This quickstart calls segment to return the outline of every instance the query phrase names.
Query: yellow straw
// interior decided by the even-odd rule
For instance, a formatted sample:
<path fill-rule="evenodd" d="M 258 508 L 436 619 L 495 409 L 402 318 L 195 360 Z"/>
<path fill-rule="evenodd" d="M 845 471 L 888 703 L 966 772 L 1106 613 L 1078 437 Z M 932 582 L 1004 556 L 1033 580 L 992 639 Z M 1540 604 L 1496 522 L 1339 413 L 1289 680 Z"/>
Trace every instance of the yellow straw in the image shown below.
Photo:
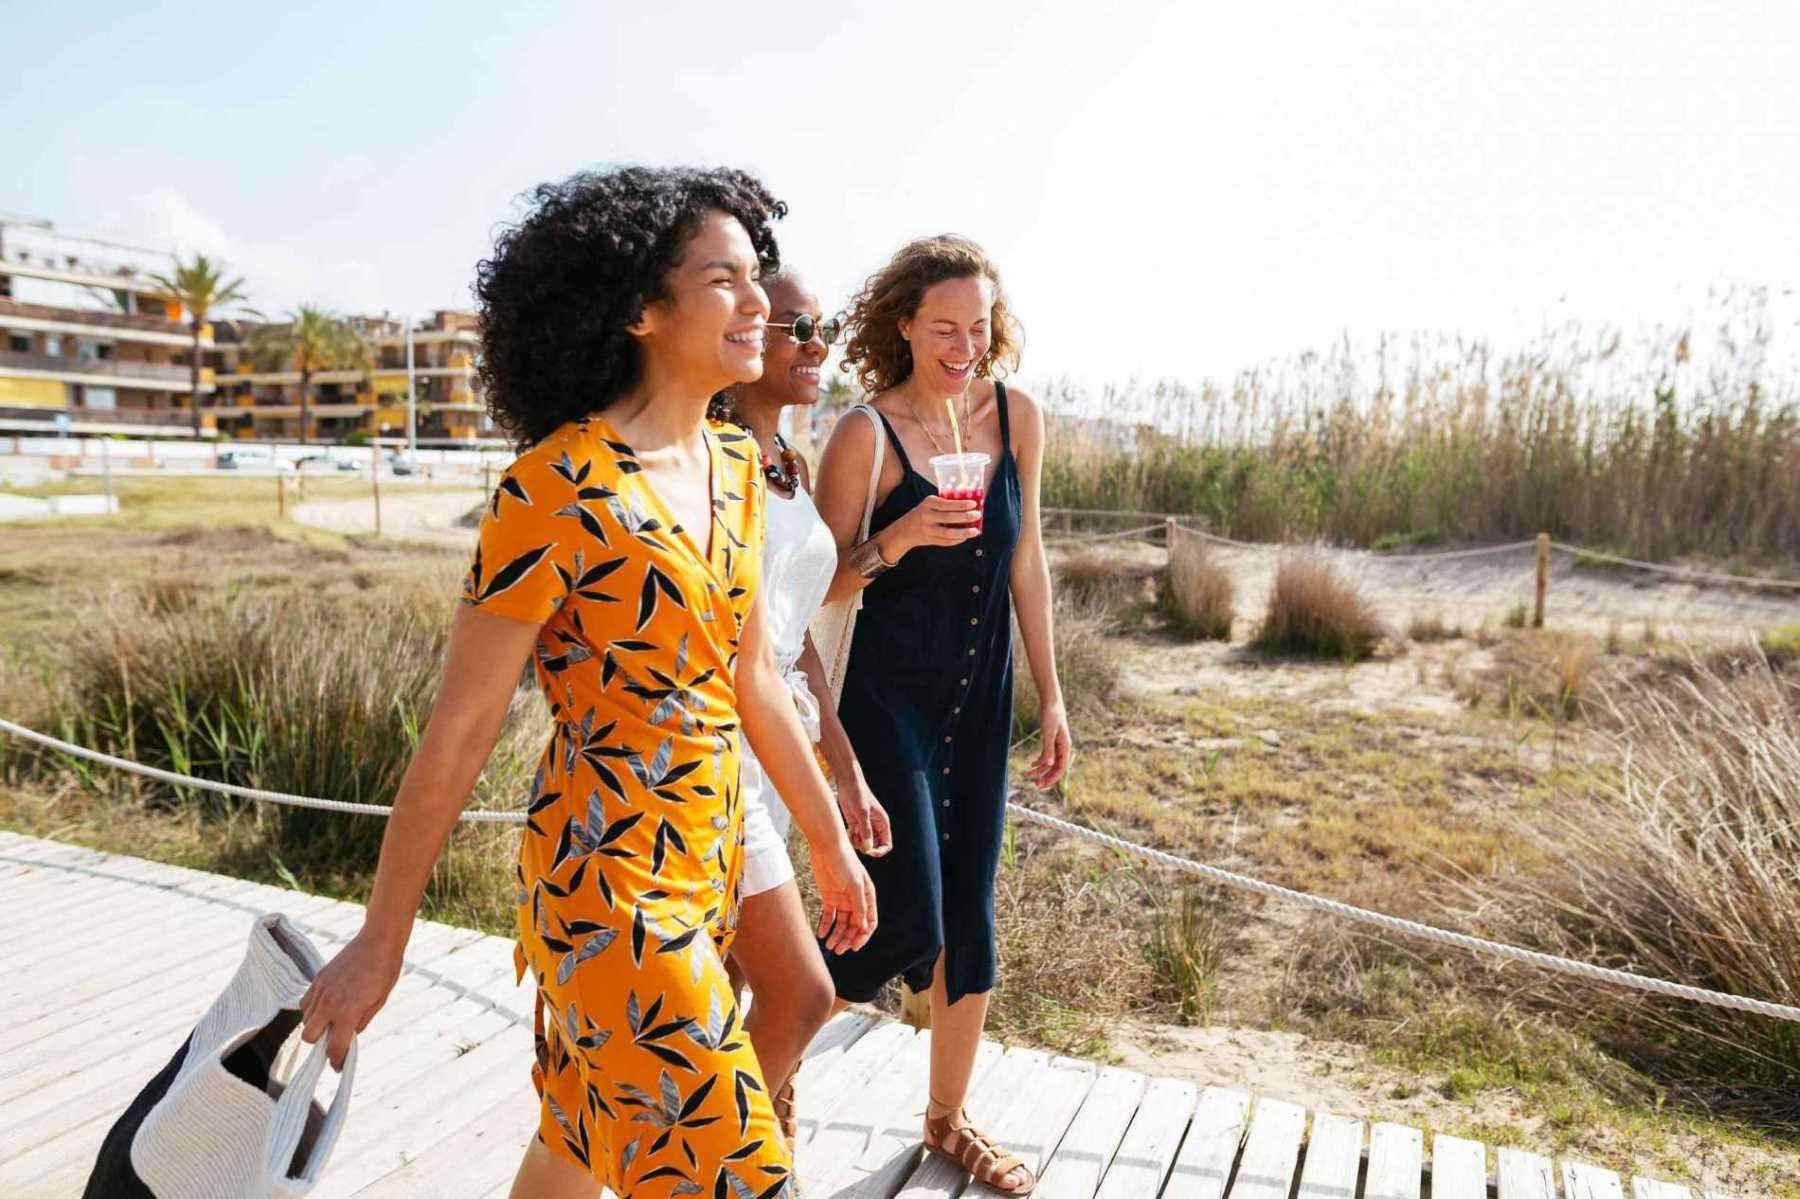
<path fill-rule="evenodd" d="M 945 397 L 945 403 L 951 425 L 956 452 L 960 455 L 963 451 L 958 420 L 955 405 L 951 397 Z"/>

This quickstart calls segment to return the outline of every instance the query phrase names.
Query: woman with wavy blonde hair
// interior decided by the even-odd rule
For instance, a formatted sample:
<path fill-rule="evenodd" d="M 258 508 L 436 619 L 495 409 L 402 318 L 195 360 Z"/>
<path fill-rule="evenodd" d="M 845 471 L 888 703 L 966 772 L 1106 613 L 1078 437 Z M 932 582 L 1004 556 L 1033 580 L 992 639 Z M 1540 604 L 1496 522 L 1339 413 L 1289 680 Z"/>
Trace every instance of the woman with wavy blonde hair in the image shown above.
<path fill-rule="evenodd" d="M 1067 770 L 1073 749 L 1052 651 L 1051 592 L 1037 518 L 1045 423 L 1036 401 L 1001 378 L 1019 363 L 1019 330 L 1007 307 L 998 271 L 978 245 L 948 234 L 911 242 L 867 282 L 853 303 L 844 369 L 855 371 L 870 401 L 840 421 L 821 461 L 815 499 L 841 550 L 830 599 L 863 591 L 838 711 L 870 789 L 890 816 L 894 850 L 888 857 L 867 862 L 883 918 L 863 948 L 826 959 L 840 1001 L 870 1001 L 896 975 L 930 997 L 933 1041 L 925 1145 L 1007 1195 L 1024 1195 L 1037 1185 L 1032 1170 L 973 1126 L 963 1107 L 995 977 L 994 882 L 1003 835 L 1012 711 L 1011 621 L 1015 612 L 1041 704 L 1042 750 L 1026 777 L 1034 786 L 1051 787 Z M 987 455 L 987 463 L 946 497 L 919 467 L 958 448 Z M 873 475 L 868 539 L 859 540 Z M 878 438 L 886 441 L 877 473 Z"/>

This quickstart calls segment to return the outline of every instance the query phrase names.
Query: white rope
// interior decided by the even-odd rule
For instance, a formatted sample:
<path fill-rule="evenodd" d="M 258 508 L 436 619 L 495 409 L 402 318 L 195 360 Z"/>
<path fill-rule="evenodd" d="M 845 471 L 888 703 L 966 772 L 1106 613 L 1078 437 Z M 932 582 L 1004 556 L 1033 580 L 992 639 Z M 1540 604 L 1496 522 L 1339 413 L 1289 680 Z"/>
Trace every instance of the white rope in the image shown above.
<path fill-rule="evenodd" d="M 1473 951 L 1487 953 L 1587 979 L 1800 1023 L 1800 1007 L 1733 995 L 1551 955 L 1368 910 L 1274 884 L 1127 841 L 1024 806 L 1009 799 L 1008 809 L 1025 819 L 1229 885 L 1324 911 L 1344 918 Z"/>
<path fill-rule="evenodd" d="M 333 812 L 387 816 L 393 811 L 390 806 L 323 799 L 264 790 L 192 777 L 131 761 L 52 737 L 1 718 L 0 730 L 34 743 L 85 760 L 174 785 L 188 787 L 260 802 Z M 459 820 L 471 823 L 524 823 L 525 812 L 476 809 L 462 811 Z"/>
<path fill-rule="evenodd" d="M 1158 523 L 1137 528 L 1112 532 L 1055 535 L 1044 539 L 1046 547 L 1080 543 L 1094 543 L 1132 539 L 1164 530 L 1165 525 Z"/>
<path fill-rule="evenodd" d="M 1438 561 L 1509 552 L 1535 547 L 1535 539 L 1492 546 L 1450 551 L 1410 553 L 1388 553 L 1377 551 L 1370 551 L 1376 562 Z"/>
<path fill-rule="evenodd" d="M 1235 887 L 1286 900 L 1352 920 L 1589 979 L 1800 1023 L 1800 1007 L 1732 995 L 1590 964 L 1446 930 L 1276 885 L 1135 843 L 1008 801 L 1008 809 L 1027 820 Z M 55 738 L 0 717 L 0 730 L 28 741 L 82 759 L 179 786 L 186 786 L 251 800 L 333 812 L 387 816 L 393 811 L 389 806 L 335 801 L 256 789 L 195 778 L 130 761 Z M 520 811 L 465 810 L 458 819 L 478 823 L 523 823 L 526 814 Z"/>
<path fill-rule="evenodd" d="M 1204 540 L 1233 547 L 1252 550 L 1275 550 L 1284 548 L 1278 544 L 1245 542 L 1177 523 L 1173 527 L 1180 532 Z"/>
<path fill-rule="evenodd" d="M 1634 567 L 1639 569 L 1709 582 L 1745 586 L 1760 586 L 1800 590 L 1800 580 L 1783 579 L 1766 576 L 1740 576 L 1647 562 L 1552 541 L 1552 548 L 1589 559 Z"/>

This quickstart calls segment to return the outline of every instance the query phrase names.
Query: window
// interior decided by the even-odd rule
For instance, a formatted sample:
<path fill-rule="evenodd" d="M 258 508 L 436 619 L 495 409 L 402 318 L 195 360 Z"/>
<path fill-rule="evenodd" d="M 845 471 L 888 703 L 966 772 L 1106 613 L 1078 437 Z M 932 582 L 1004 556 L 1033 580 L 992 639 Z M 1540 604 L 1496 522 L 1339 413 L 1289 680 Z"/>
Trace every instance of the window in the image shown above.
<path fill-rule="evenodd" d="M 46 333 L 44 339 L 44 353 L 53 356 L 62 356 L 62 335 L 53 333 Z"/>
<path fill-rule="evenodd" d="M 90 387 L 83 388 L 85 408 L 112 410 L 117 408 L 116 391 L 112 388 Z"/>
<path fill-rule="evenodd" d="M 29 353 L 32 349 L 32 340 L 28 334 L 10 333 L 9 338 L 9 348 L 11 352 L 20 353 Z"/>
<path fill-rule="evenodd" d="M 110 343 L 102 343 L 96 346 L 96 354 L 98 358 L 103 361 L 109 361 L 114 359 L 116 347 Z"/>

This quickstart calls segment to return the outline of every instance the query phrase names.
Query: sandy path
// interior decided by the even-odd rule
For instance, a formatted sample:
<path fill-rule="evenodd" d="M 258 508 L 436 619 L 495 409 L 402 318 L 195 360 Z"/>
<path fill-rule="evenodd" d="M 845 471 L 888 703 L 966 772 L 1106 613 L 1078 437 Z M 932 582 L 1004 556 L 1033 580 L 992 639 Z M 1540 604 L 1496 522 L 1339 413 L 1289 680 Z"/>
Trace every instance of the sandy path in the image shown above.
<path fill-rule="evenodd" d="M 1603 634 L 1613 625 L 1635 638 L 1649 625 L 1658 634 L 1707 640 L 1732 639 L 1800 620 L 1800 588 L 1785 590 L 1702 584 L 1632 568 L 1604 569 L 1577 567 L 1571 555 L 1559 552 L 1552 554 L 1546 611 L 1548 625 Z M 1484 624 L 1499 625 L 1510 607 L 1533 599 L 1536 551 L 1528 547 L 1489 554 L 1436 560 L 1428 557 L 1405 558 L 1358 551 L 1319 549 L 1304 551 L 1328 560 L 1356 584 L 1390 626 L 1403 634 L 1413 616 L 1435 616 L 1471 631 Z M 1229 570 L 1236 585 L 1238 617 L 1252 619 L 1264 609 L 1283 547 L 1242 548 L 1208 544 L 1207 551 Z M 1162 549 L 1140 543 L 1116 550 L 1136 561 L 1160 566 L 1167 559 Z"/>
<path fill-rule="evenodd" d="M 458 521 L 481 502 L 482 492 L 477 489 L 416 493 L 392 490 L 382 496 L 382 533 L 384 538 L 425 543 L 461 549 L 472 548 L 476 533 L 475 528 L 459 526 Z M 293 519 L 304 524 L 348 535 L 373 535 L 375 518 L 373 503 L 367 496 L 353 499 L 323 499 L 300 502 L 291 509 Z"/>

